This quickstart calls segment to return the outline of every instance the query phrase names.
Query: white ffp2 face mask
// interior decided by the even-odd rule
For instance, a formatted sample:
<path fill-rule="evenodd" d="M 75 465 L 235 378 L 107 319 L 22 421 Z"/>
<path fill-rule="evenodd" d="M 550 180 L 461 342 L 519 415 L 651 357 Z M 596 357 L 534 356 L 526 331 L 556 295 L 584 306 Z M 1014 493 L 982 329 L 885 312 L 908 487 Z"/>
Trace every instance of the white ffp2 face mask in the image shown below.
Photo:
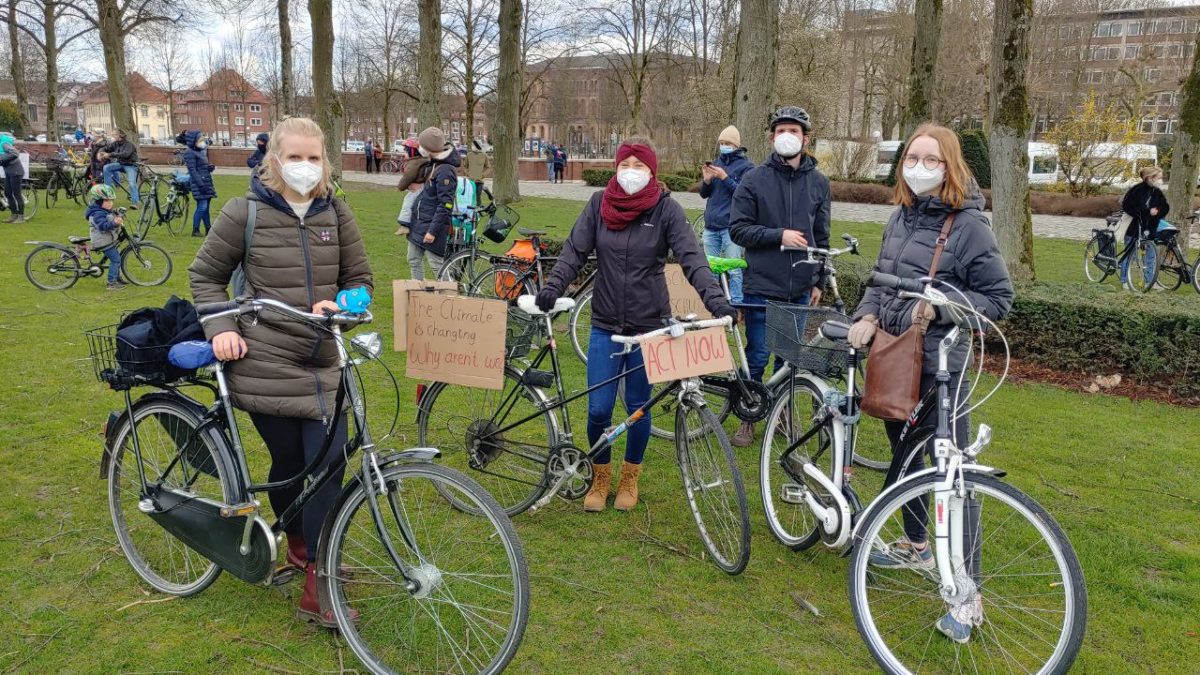
<path fill-rule="evenodd" d="M 281 175 L 285 183 L 299 194 L 305 197 L 322 181 L 323 172 L 321 167 L 306 161 L 297 161 L 284 163 L 280 159 Z"/>
<path fill-rule="evenodd" d="M 792 158 L 799 154 L 803 149 L 803 142 L 801 138 L 794 134 L 785 132 L 776 135 L 773 145 L 776 152 L 782 157 L 786 159 Z"/>
<path fill-rule="evenodd" d="M 940 186 L 945 178 L 944 168 L 928 169 L 919 163 L 916 167 L 904 167 L 903 172 L 903 178 L 913 192 L 918 195 L 925 194 Z"/>
<path fill-rule="evenodd" d="M 649 172 L 638 169 L 623 169 L 617 172 L 617 181 L 622 188 L 629 196 L 638 193 L 648 185 L 651 177 Z"/>

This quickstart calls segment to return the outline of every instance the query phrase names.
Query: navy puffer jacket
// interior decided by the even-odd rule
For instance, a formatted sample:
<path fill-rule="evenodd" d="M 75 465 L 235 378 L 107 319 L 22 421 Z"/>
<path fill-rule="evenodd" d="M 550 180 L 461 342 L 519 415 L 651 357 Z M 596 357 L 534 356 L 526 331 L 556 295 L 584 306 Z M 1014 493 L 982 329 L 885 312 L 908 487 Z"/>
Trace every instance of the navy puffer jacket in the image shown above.
<path fill-rule="evenodd" d="M 208 161 L 207 148 L 198 148 L 196 144 L 201 137 L 201 132 L 197 130 L 183 132 L 182 136 L 187 147 L 183 157 L 186 166 L 190 177 L 190 187 L 193 197 L 199 200 L 216 198 L 216 193 L 211 174 L 215 166 Z"/>
<path fill-rule="evenodd" d="M 408 237 L 409 241 L 437 256 L 444 256 L 451 227 L 451 215 L 455 200 L 455 192 L 457 188 L 457 170 L 460 165 L 460 157 L 453 147 L 447 144 L 448 155 L 443 159 L 432 159 L 429 177 L 414 206 L 413 222 Z M 424 242 L 425 233 L 433 233 L 434 241 L 428 244 Z"/>
<path fill-rule="evenodd" d="M 755 167 L 754 163 L 746 157 L 746 148 L 740 148 L 728 154 L 719 154 L 713 162 L 714 166 L 720 167 L 726 171 L 727 177 L 722 180 L 714 179 L 707 183 L 702 182 L 699 192 L 700 196 L 707 200 L 704 212 L 705 228 L 711 230 L 725 230 L 729 228 L 733 197 L 744 175 Z"/>

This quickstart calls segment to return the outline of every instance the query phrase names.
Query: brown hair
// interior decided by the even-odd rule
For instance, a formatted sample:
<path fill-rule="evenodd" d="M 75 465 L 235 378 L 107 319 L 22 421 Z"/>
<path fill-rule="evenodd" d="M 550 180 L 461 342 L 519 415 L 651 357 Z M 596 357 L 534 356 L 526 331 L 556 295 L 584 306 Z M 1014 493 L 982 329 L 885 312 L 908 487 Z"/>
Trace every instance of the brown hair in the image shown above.
<path fill-rule="evenodd" d="M 974 183 L 974 178 L 964 158 L 957 134 L 949 128 L 931 123 L 924 123 L 917 128 L 903 146 L 906 154 L 909 147 L 917 137 L 928 136 L 937 141 L 945 166 L 945 178 L 938 192 L 938 196 L 942 202 L 956 209 L 961 208 L 967 197 L 967 192 Z M 915 195 L 902 176 L 904 157 L 897 157 L 897 176 L 893 198 L 894 205 L 912 206 Z"/>
<path fill-rule="evenodd" d="M 1159 166 L 1153 165 L 1143 168 L 1140 172 L 1141 179 L 1144 181 L 1148 181 L 1152 176 L 1163 174 L 1163 169 Z"/>
<path fill-rule="evenodd" d="M 283 194 L 286 187 L 278 166 L 278 157 L 283 138 L 290 134 L 318 138 L 322 149 L 322 180 L 307 197 L 326 197 L 333 193 L 331 178 L 332 169 L 324 148 L 324 132 L 314 120 L 302 117 L 292 117 L 280 121 L 272 130 L 259 172 L 259 178 L 262 184 L 276 193 Z"/>

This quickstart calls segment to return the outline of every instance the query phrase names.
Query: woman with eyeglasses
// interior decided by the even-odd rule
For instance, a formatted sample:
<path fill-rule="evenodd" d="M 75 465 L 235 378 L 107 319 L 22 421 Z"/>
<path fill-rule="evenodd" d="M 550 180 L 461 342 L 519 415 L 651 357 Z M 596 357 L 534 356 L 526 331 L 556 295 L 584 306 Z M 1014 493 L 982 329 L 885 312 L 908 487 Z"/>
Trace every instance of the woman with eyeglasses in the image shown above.
<path fill-rule="evenodd" d="M 1004 317 L 1012 306 L 1014 292 L 989 221 L 983 213 L 985 202 L 963 156 L 956 132 L 941 126 L 926 124 L 919 127 L 905 145 L 901 177 L 896 184 L 893 201 L 898 205 L 886 228 L 875 270 L 905 278 L 935 277 L 964 292 L 966 300 L 951 292 L 952 300 L 969 303 L 994 322 Z M 898 336 L 919 321 L 927 323 L 920 393 L 922 397 L 936 386 L 937 346 L 953 327 L 946 315 L 926 304 L 899 296 L 895 290 L 869 287 L 859 305 L 848 337 L 852 346 L 859 349 L 869 344 L 879 329 Z M 904 538 L 870 554 L 871 566 L 931 571 L 935 565 L 933 552 L 928 543 L 928 505 L 918 498 L 904 510 Z M 932 454 L 932 440 L 912 458 L 895 454 L 904 421 L 884 421 L 894 454 L 885 482 L 885 487 L 924 467 L 924 454 Z M 965 411 L 968 382 L 960 382 L 960 375 L 968 365 L 968 343 L 964 342 L 950 355 L 951 395 Z M 937 629 L 959 644 L 969 641 L 972 628 L 948 613 L 937 622 Z M 954 426 L 957 445 L 967 447 L 971 421 L 962 413 Z M 953 216 L 937 269 L 931 271 L 935 250 L 949 217 Z"/>

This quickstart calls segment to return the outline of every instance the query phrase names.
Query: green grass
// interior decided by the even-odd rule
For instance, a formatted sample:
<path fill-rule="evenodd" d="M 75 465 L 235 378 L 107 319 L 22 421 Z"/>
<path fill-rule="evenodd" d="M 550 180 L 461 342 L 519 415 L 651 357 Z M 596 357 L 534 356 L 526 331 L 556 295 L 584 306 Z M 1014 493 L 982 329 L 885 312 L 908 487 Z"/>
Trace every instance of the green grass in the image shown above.
<path fill-rule="evenodd" d="M 334 635 L 302 626 L 291 618 L 300 587 L 255 588 L 226 575 L 197 598 L 124 606 L 160 598 L 143 590 L 116 545 L 98 472 L 101 423 L 121 398 L 93 380 L 82 330 L 115 321 L 122 311 L 162 303 L 170 293 L 188 296 L 185 269 L 200 241 L 155 230 L 150 237 L 175 255 L 175 273 L 165 287 L 106 293 L 100 280 L 84 279 L 66 293 L 39 292 L 23 278 L 24 239 L 60 239 L 85 232 L 81 209 L 61 205 L 23 226 L 5 226 L 8 244 L 0 255 L 0 365 L 6 374 L 0 394 L 0 598 L 0 671 L 35 673 L 125 672 L 260 673 L 271 667 L 306 673 L 356 667 L 352 656 Z M 649 449 L 641 506 L 631 513 L 582 514 L 578 503 L 553 502 L 545 511 L 515 519 L 530 565 L 533 601 L 528 630 L 512 673 L 679 672 L 874 672 L 874 664 L 856 632 L 846 597 L 846 561 L 820 549 L 796 555 L 773 542 L 762 520 L 756 481 L 756 450 L 738 451 L 750 494 L 754 533 L 750 567 L 734 579 L 699 558 L 702 550 L 682 496 L 671 445 L 655 440 Z M 1076 670 L 1083 673 L 1187 672 L 1200 660 L 1200 516 L 1199 428 L 1194 410 L 1103 396 L 1087 396 L 1038 385 L 1009 385 L 976 418 L 994 426 L 996 439 L 982 460 L 1010 471 L 1008 480 L 1040 501 L 1063 525 L 1079 553 L 1088 581 L 1090 608 L 1087 639 Z M 403 242 L 393 235 L 400 196 L 384 190 L 350 194 L 376 272 L 378 329 L 390 333 L 390 279 L 407 276 Z M 1083 244 L 1039 239 L 1037 249 L 1042 278 L 1078 284 Z M 542 227 L 563 236 L 581 207 L 578 203 L 530 199 L 520 205 L 521 226 Z M 399 448 L 413 443 L 414 382 L 401 380 Z M 368 370 L 376 433 L 390 418 L 384 374 Z M 879 226 L 838 223 L 833 231 L 860 235 L 868 258 L 878 246 Z M 241 192 L 245 179 L 219 176 L 216 186 L 224 198 Z M 857 480 L 868 494 L 880 476 L 860 471 Z M 387 352 L 386 362 L 402 373 L 402 354 Z M 583 430 L 583 402 L 572 407 L 576 428 Z M 262 449 L 251 445 L 252 466 L 264 467 Z M 798 606 L 799 597 L 821 610 L 819 617 Z M 571 385 L 580 385 L 579 370 L 571 367 Z M 1177 302 L 1196 301 L 1180 292 Z"/>

